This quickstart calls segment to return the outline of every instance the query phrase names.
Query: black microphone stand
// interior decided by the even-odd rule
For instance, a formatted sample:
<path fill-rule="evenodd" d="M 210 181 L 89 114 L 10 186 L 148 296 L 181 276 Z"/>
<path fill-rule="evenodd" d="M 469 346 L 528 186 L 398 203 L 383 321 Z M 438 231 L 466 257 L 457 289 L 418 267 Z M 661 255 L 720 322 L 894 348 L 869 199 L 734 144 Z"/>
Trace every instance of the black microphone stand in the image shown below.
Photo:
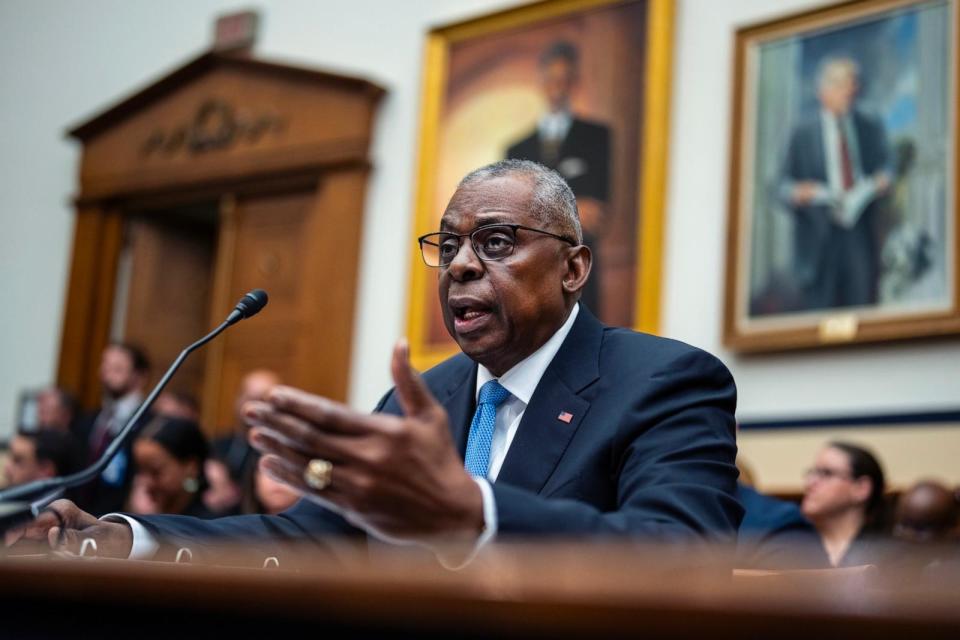
<path fill-rule="evenodd" d="M 66 489 L 85 484 L 95 479 L 110 462 L 117 452 L 129 441 L 141 417 L 152 405 L 177 370 L 191 353 L 208 343 L 233 324 L 258 312 L 267 302 L 266 292 L 255 290 L 244 296 L 225 321 L 205 336 L 182 351 L 151 392 L 129 419 L 98 460 L 88 468 L 67 476 L 42 479 L 0 491 L 0 533 L 33 520 L 52 502 L 62 496 Z"/>

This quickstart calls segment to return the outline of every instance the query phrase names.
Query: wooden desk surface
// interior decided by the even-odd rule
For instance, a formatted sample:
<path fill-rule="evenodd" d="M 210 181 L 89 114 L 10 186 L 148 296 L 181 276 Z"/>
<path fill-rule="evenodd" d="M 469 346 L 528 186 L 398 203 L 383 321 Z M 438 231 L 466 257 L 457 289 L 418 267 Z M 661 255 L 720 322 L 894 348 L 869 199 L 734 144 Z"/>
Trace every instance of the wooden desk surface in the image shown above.
<path fill-rule="evenodd" d="M 8 557 L 0 562 L 0 637 L 62 637 L 134 632 L 137 638 L 225 637 L 307 632 L 312 637 L 356 637 L 360 634 L 397 637 L 537 637 L 804 638 L 960 638 L 960 579 L 955 575 L 933 587 L 887 575 L 882 581 L 875 572 L 759 574 L 730 575 L 721 558 L 677 558 L 658 550 L 605 546 L 559 545 L 547 547 L 512 546 L 492 549 L 463 571 L 448 571 L 418 555 L 378 553 L 372 560 L 366 553 L 346 556 L 342 563 L 323 562 L 276 569 L 238 569 L 226 567 L 43 557 Z"/>

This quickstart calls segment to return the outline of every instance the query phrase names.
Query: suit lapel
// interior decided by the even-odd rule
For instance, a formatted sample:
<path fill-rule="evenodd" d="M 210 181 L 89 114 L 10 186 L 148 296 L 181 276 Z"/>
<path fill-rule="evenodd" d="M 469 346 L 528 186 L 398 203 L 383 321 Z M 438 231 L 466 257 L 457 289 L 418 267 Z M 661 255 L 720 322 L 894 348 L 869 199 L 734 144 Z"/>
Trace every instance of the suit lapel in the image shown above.
<path fill-rule="evenodd" d="M 524 414 L 497 479 L 501 482 L 539 493 L 546 484 L 590 407 L 589 402 L 577 394 L 599 377 L 599 353 L 603 327 L 582 305 L 570 332 L 538 384 Z"/>

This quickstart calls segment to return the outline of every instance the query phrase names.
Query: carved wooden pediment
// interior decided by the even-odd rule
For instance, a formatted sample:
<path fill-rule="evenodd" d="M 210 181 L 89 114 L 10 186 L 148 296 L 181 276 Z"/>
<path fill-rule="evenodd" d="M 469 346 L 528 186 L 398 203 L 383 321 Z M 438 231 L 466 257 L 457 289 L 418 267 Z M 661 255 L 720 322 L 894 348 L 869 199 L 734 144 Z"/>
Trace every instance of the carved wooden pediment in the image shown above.
<path fill-rule="evenodd" d="M 68 132 L 84 144 L 80 175 L 81 197 L 103 197 L 227 179 L 236 179 L 347 162 L 366 162 L 371 120 L 382 89 L 365 80 L 230 55 L 207 53 Z"/>

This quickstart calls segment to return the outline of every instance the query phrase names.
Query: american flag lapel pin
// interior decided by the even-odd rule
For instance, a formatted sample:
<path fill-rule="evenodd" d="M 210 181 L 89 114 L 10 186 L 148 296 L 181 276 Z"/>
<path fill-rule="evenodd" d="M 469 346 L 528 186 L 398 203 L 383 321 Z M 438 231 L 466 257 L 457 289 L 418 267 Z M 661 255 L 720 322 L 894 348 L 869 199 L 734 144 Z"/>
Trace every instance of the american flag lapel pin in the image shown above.
<path fill-rule="evenodd" d="M 570 424 L 574 416 L 570 413 L 563 410 L 558 416 L 558 420 L 559 420 L 567 424 Z"/>

